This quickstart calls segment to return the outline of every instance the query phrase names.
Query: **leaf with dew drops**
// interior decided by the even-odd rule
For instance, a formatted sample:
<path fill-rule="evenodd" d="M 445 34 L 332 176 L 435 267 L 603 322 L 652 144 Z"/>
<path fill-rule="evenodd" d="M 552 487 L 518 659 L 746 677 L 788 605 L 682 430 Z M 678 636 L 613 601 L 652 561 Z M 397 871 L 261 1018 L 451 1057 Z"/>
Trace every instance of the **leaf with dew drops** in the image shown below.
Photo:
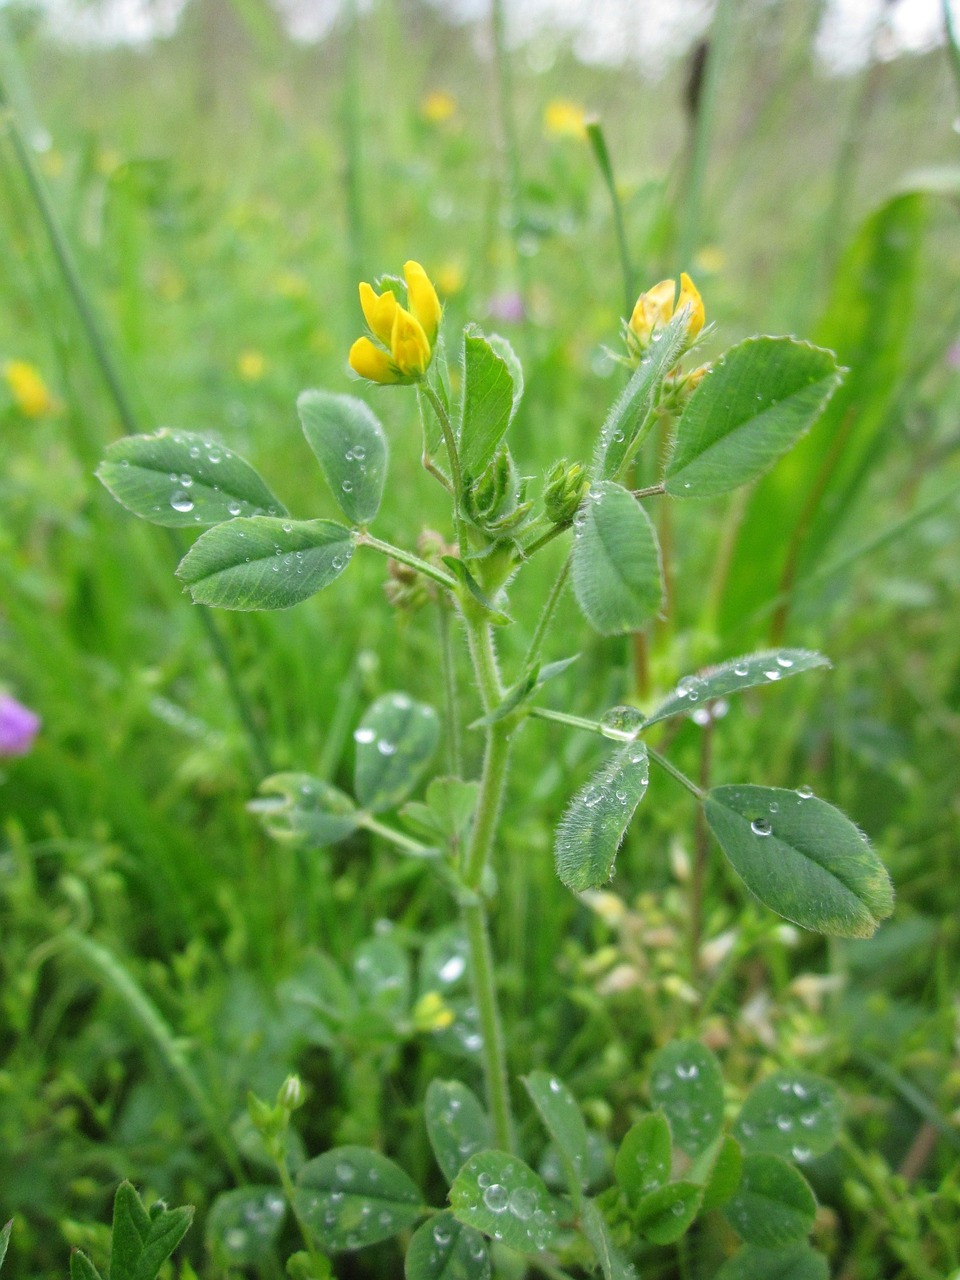
<path fill-rule="evenodd" d="M 826 1258 L 812 1249 L 806 1242 L 777 1249 L 766 1249 L 747 1244 L 726 1261 L 717 1274 L 714 1280 L 829 1280 L 830 1270 Z"/>
<path fill-rule="evenodd" d="M 715 787 L 704 798 L 705 817 L 729 861 L 750 890 L 761 902 L 795 924 L 822 933 L 846 937 L 869 937 L 893 908 L 893 891 L 885 868 L 861 831 L 837 809 L 814 796 L 808 788 L 793 790 L 745 785 Z"/>
<path fill-rule="evenodd" d="M 292 521 L 259 516 L 250 518 L 242 517 L 214 526 L 201 536 L 179 564 L 176 574 L 189 589 L 195 603 L 237 610 L 266 610 L 292 608 L 334 581 L 348 566 L 355 547 L 353 532 L 330 520 Z"/>
<path fill-rule="evenodd" d="M 839 1094 L 831 1082 L 814 1073 L 798 1069 L 788 1069 L 775 1072 L 754 1086 L 744 1103 L 736 1122 L 734 1132 L 747 1152 L 767 1151 L 802 1163 L 829 1150 L 840 1136 L 842 1112 Z"/>
<path fill-rule="evenodd" d="M 682 1238 L 696 1217 L 702 1200 L 702 1188 L 696 1184 L 688 1181 L 675 1181 L 667 1184 L 650 1192 L 641 1199 L 634 1213 L 634 1219 L 638 1229 L 645 1238 L 659 1245 L 671 1244 Z"/>
<path fill-rule="evenodd" d="M 778 649 L 731 659 L 697 674 L 684 677 L 672 693 L 659 704 L 645 721 L 647 726 L 679 714 L 690 713 L 712 701 L 752 687 L 764 687 L 815 668 L 830 667 L 829 659 L 815 652 L 799 649 Z"/>
<path fill-rule="evenodd" d="M 573 1094 L 558 1077 L 546 1071 L 533 1071 L 524 1080 L 524 1085 L 545 1126 L 558 1147 L 572 1196 L 578 1196 L 586 1182 L 589 1162 L 588 1134 L 581 1110 Z"/>
<path fill-rule="evenodd" d="M 538 1174 L 517 1157 L 503 1151 L 489 1150 L 473 1155 L 459 1172 L 450 1190 L 450 1204 L 458 1220 L 522 1253 L 541 1252 L 555 1239 L 558 1229 L 556 1211 L 546 1186 Z"/>
<path fill-rule="evenodd" d="M 154 524 L 168 527 L 200 528 L 244 516 L 284 516 L 285 510 L 250 463 L 212 438 L 190 432 L 162 430 L 155 434 L 127 436 L 109 445 L 96 475 L 116 499 L 134 514 Z"/>
<path fill-rule="evenodd" d="M 404 800 L 420 779 L 436 749 L 440 732 L 439 718 L 433 708 L 401 692 L 392 692 L 379 697 L 366 712 L 354 733 L 356 748 L 355 777 L 355 794 L 362 805 L 373 813 L 396 806 Z"/>
<path fill-rule="evenodd" d="M 695 1039 L 672 1041 L 656 1054 L 651 1065 L 650 1094 L 654 1106 L 662 1109 L 668 1120 L 675 1145 L 692 1157 L 698 1156 L 714 1142 L 721 1132 L 723 1123 L 723 1085 L 720 1065 L 711 1050 Z"/>
<path fill-rule="evenodd" d="M 258 817 L 265 830 L 273 839 L 310 848 L 322 848 L 344 839 L 358 828 L 360 814 L 351 798 L 330 783 L 308 774 L 291 772 L 271 775 L 260 784 L 257 798 L 247 803 L 247 809 Z"/>
<path fill-rule="evenodd" d="M 490 1148 L 492 1135 L 489 1118 L 481 1103 L 470 1089 L 459 1081 L 434 1079 L 428 1087 L 425 1100 L 425 1118 L 428 1137 L 439 1167 L 449 1182 L 453 1181 L 466 1161 L 478 1152 Z"/>
<path fill-rule="evenodd" d="M 377 1152 L 358 1146 L 343 1146 L 329 1151 L 305 1164 L 297 1175 L 295 1197 L 297 1213 L 323 1248 L 333 1251 L 354 1250 L 387 1239 L 412 1225 L 425 1211 L 419 1190 L 404 1171 L 392 1161 Z"/>
<path fill-rule="evenodd" d="M 643 1196 L 665 1184 L 670 1177 L 672 1140 L 670 1128 L 665 1114 L 661 1110 L 642 1116 L 628 1131 L 621 1142 L 615 1161 L 615 1178 L 631 1205 L 636 1205 Z"/>
<path fill-rule="evenodd" d="M 256 1266 L 272 1259 L 286 1213 L 286 1200 L 277 1186 L 247 1186 L 222 1193 L 215 1198 L 207 1217 L 205 1227 L 205 1241 L 218 1266 L 225 1270 L 234 1267 Z"/>
<path fill-rule="evenodd" d="M 489 1280 L 492 1272 L 488 1246 L 482 1235 L 472 1228 L 461 1223 L 447 1210 L 435 1215 L 419 1227 L 411 1240 L 405 1256 L 405 1280 Z"/>
<path fill-rule="evenodd" d="M 387 443 L 380 421 L 367 404 L 355 397 L 318 390 L 307 390 L 298 397 L 297 406 L 304 434 L 320 465 L 334 498 L 347 518 L 353 523 L 364 525 L 372 521 L 378 512 L 384 488 L 387 465 Z"/>
<path fill-rule="evenodd" d="M 585 618 L 596 631 L 605 636 L 619 635 L 642 629 L 659 613 L 663 597 L 663 581 L 659 546 L 653 525 L 639 502 L 622 486 L 607 481 L 594 484 L 574 518 L 574 542 L 572 556 L 572 580 L 575 597 Z"/>
<path fill-rule="evenodd" d="M 581 1220 L 582 1231 L 594 1249 L 605 1280 L 637 1280 L 637 1269 L 624 1258 L 612 1237 L 612 1233 L 601 1210 L 594 1201 L 588 1200 L 584 1203 Z"/>
<path fill-rule="evenodd" d="M 572 799 L 557 829 L 554 846 L 555 860 L 559 878 L 567 887 L 577 891 L 598 887 L 612 876 L 617 852 L 634 813 L 647 788 L 649 777 L 649 763 L 646 745 L 638 741 L 628 743 L 617 750 Z"/>

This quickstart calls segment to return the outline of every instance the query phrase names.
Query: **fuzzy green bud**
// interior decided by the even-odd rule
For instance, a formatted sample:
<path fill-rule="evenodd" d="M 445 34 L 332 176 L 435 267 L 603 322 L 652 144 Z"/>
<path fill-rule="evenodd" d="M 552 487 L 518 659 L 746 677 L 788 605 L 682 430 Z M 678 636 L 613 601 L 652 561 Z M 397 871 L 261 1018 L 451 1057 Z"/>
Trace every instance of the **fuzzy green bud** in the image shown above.
<path fill-rule="evenodd" d="M 292 1074 L 286 1078 L 277 1095 L 276 1106 L 289 1113 L 301 1107 L 305 1100 L 302 1082 L 298 1075 Z"/>
<path fill-rule="evenodd" d="M 546 515 L 554 524 L 565 524 L 571 521 L 585 498 L 589 485 L 589 478 L 583 465 L 578 462 L 568 466 L 564 459 L 554 465 L 546 479 L 543 501 Z"/>

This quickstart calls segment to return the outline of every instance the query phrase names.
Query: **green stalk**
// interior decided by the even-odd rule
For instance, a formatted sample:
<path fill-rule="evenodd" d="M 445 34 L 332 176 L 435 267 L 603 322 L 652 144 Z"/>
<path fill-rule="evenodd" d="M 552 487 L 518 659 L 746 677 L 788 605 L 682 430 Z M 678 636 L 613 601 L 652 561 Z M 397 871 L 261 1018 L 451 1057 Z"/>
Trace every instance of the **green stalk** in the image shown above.
<path fill-rule="evenodd" d="M 651 747 L 647 747 L 649 756 L 653 760 L 702 803 L 706 797 L 706 793 L 681 771 L 674 766 L 667 758 Z"/>
<path fill-rule="evenodd" d="M 456 591 L 457 583 L 450 575 L 412 553 L 377 538 L 364 531 L 357 535 L 356 542 L 357 546 L 366 546 L 419 572 L 451 591 Z"/>
<path fill-rule="evenodd" d="M 462 518 L 460 505 L 463 492 L 462 472 L 457 445 L 448 411 L 436 391 L 430 383 L 425 380 L 420 385 L 423 394 L 430 404 L 440 426 L 449 459 L 453 486 L 454 516 L 461 558 L 465 558 L 467 549 L 465 525 Z"/>
<path fill-rule="evenodd" d="M 345 57 L 342 116 L 344 155 L 344 189 L 347 223 L 349 290 L 351 301 L 355 299 L 356 282 L 364 278 L 364 234 L 362 196 L 360 182 L 362 155 L 362 97 L 360 75 L 360 39 L 357 0 L 347 0 L 344 7 L 345 29 Z"/>
<path fill-rule="evenodd" d="M 519 240 L 522 221 L 522 181 L 519 144 L 516 126 L 512 77 L 506 37 L 506 13 L 504 0 L 492 0 L 491 18 L 497 79 L 497 93 L 501 135 L 507 170 L 507 200 L 508 214 L 515 247 L 519 289 L 525 318 L 529 316 L 529 299 L 530 291 L 526 260 L 519 247 Z"/>
<path fill-rule="evenodd" d="M 571 570 L 572 558 L 568 554 L 553 584 L 540 616 L 525 659 L 524 666 L 529 671 L 538 660 L 545 639 L 568 579 Z"/>
<path fill-rule="evenodd" d="M 314 1275 L 319 1276 L 324 1275 L 325 1261 L 321 1256 L 316 1247 L 311 1230 L 299 1212 L 296 1196 L 296 1190 L 283 1155 L 275 1158 L 275 1165 L 285 1195 L 298 1226 L 312 1264 Z"/>
<path fill-rule="evenodd" d="M 440 641 L 441 664 L 445 699 L 445 710 L 447 735 L 448 768 L 454 777 L 463 777 L 463 765 L 461 732 L 455 659 L 451 638 L 450 615 L 446 602 L 442 601 L 438 605 L 438 626 Z"/>
<path fill-rule="evenodd" d="M 630 258 L 622 206 L 605 137 L 599 119 L 587 124 L 586 128 L 589 141 L 611 200 L 624 290 L 624 319 L 630 317 L 636 298 L 635 276 Z"/>
<path fill-rule="evenodd" d="M 487 909 L 483 894 L 483 883 L 491 855 L 507 779 L 511 730 L 504 720 L 487 725 L 482 775 L 478 803 L 462 867 L 464 893 L 459 907 L 467 937 L 471 977 L 480 1023 L 486 1095 L 497 1145 L 508 1152 L 514 1149 L 515 1137 L 509 1093 L 504 1034 L 498 1005 Z M 489 713 L 503 697 L 490 624 L 468 613 L 465 617 L 469 650 L 485 713 Z"/>

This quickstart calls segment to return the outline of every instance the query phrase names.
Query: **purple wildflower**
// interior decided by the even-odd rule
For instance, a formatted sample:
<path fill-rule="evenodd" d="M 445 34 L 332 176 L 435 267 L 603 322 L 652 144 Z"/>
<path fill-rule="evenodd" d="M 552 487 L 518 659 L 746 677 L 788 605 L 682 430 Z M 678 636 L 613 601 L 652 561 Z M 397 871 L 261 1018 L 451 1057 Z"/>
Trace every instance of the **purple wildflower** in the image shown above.
<path fill-rule="evenodd" d="M 522 297 L 517 291 L 510 291 L 492 295 L 487 302 L 487 313 L 491 318 L 502 322 L 515 323 L 522 322 L 526 316 Z"/>
<path fill-rule="evenodd" d="M 41 724 L 40 717 L 8 694 L 0 693 L 0 757 L 20 756 L 29 753 Z"/>

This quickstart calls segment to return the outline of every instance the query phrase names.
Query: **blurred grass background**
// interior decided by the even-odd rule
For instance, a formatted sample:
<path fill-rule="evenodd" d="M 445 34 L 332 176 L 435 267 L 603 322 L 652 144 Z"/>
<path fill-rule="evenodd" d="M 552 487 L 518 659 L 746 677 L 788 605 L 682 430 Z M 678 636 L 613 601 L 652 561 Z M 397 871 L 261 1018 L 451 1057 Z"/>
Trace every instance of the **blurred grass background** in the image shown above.
<path fill-rule="evenodd" d="M 609 198 L 581 129 L 583 111 L 600 117 L 614 165 L 637 287 L 688 268 L 717 327 L 708 355 L 751 332 L 791 332 L 835 347 L 852 372 L 836 404 L 803 445 L 743 501 L 676 505 L 672 535 L 675 600 L 651 650 L 653 686 L 666 689 L 683 672 L 780 637 L 826 651 L 836 668 L 733 707 L 713 739 L 715 779 L 814 785 L 863 825 L 889 864 L 901 897 L 897 915 L 873 943 L 833 947 L 776 933 L 716 865 L 708 889 L 707 936 L 739 924 L 745 942 L 712 1003 L 742 1074 L 763 1053 L 796 1054 L 860 1090 L 864 1137 L 898 1163 L 929 1119 L 895 1082 L 870 1080 L 858 1053 L 872 1051 L 928 1101 L 941 1142 L 924 1175 L 948 1167 L 960 1094 L 956 1060 L 959 659 L 954 637 L 958 596 L 958 88 L 945 47 L 892 57 L 890 5 L 863 64 L 839 75 L 815 51 L 825 6 L 784 0 L 722 0 L 655 61 L 590 64 L 575 56 L 573 39 L 546 24 L 499 52 L 489 14 L 465 22 L 417 0 L 345 3 L 318 44 L 295 43 L 260 0 L 191 0 L 172 35 L 134 48 L 58 44 L 29 5 L 3 9 L 3 80 L 108 341 L 142 430 L 162 424 L 213 433 L 250 458 L 296 515 L 335 515 L 300 435 L 293 402 L 307 385 L 349 391 L 344 354 L 362 328 L 355 283 L 419 258 L 445 296 L 448 342 L 468 317 L 509 336 L 525 364 L 526 392 L 511 444 L 523 472 L 539 478 L 557 457 L 585 457 L 623 374 L 604 349 L 615 348 L 625 299 Z M 447 918 L 426 878 L 365 837 L 323 855 L 294 855 L 267 842 L 243 808 L 260 775 L 195 609 L 179 594 L 169 540 L 118 509 L 91 476 L 105 445 L 124 429 L 60 273 L 8 131 L 0 141 L 3 260 L 0 361 L 28 360 L 49 388 L 49 404 L 34 416 L 0 390 L 0 680 L 45 721 L 34 752 L 0 771 L 3 1067 L 0 1073 L 0 1199 L 38 1276 L 53 1275 L 122 1175 L 204 1205 L 226 1176 L 118 988 L 56 949 L 72 928 L 95 935 L 188 1040 L 223 1117 L 239 1112 L 246 1087 L 273 1089 L 304 1053 L 301 1034 L 277 1013 L 272 992 L 314 944 L 344 963 L 378 920 L 392 919 L 413 947 Z M 598 998 L 589 959 L 609 931 L 554 882 L 551 828 L 596 748 L 533 722 L 523 731 L 500 857 L 500 949 L 517 1070 L 557 1057 L 584 1097 L 617 1093 L 651 1043 L 708 1016 L 655 986 L 638 1020 Z M 289 614 L 216 617 L 275 768 L 320 769 L 348 782 L 351 728 L 367 700 L 393 686 L 439 702 L 435 616 L 394 614 L 382 596 L 382 564 L 359 557 L 336 587 Z M 682 856 L 692 843 L 692 814 L 663 782 L 630 833 L 613 889 L 682 927 Z M 311 1152 L 329 1142 L 346 1115 L 405 1115 L 440 1056 L 392 1059 L 361 1085 L 313 1048 L 306 1069 L 324 1103 L 309 1116 Z M 364 391 L 388 425 L 394 446 L 381 534 L 406 544 L 444 515 L 421 469 L 410 397 Z M 590 716 L 632 695 L 631 658 L 623 643 L 587 638 L 567 605 L 548 656 L 582 651 L 555 703 Z M 503 650 L 520 655 L 552 578 L 552 562 L 532 574 Z M 806 972 L 847 975 L 846 992 L 805 1015 L 789 985 Z M 845 1207 L 854 1255 L 885 1257 L 867 1212 Z M 738 1014 L 761 992 L 774 1002 L 778 1049 Z M 679 762 L 696 774 L 703 736 L 691 722 L 673 744 Z M 684 972 L 667 947 L 662 979 Z"/>

